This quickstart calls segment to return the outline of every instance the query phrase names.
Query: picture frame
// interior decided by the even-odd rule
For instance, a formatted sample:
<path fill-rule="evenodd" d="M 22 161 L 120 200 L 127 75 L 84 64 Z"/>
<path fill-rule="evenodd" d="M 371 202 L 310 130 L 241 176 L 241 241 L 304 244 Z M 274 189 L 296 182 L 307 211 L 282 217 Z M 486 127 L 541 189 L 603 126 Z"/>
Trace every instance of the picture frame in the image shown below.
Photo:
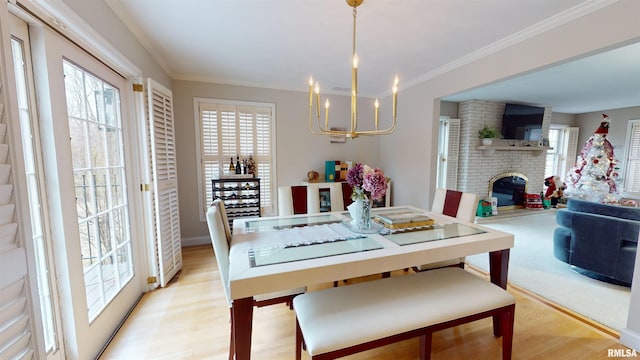
<path fill-rule="evenodd" d="M 321 188 L 319 189 L 320 203 L 320 212 L 330 212 L 331 210 L 331 197 L 330 188 Z"/>

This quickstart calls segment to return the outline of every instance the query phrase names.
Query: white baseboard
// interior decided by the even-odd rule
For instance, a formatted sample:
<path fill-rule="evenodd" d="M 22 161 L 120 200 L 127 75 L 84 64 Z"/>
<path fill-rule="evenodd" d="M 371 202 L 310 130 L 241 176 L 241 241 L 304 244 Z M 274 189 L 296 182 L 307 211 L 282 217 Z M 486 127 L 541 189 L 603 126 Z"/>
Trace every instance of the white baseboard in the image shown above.
<path fill-rule="evenodd" d="M 195 246 L 211 244 L 211 239 L 207 236 L 198 236 L 200 237 L 183 238 L 181 239 L 181 243 L 183 247 Z"/>
<path fill-rule="evenodd" d="M 636 350 L 636 351 L 640 351 L 640 334 L 631 330 L 627 328 L 625 328 L 620 331 L 620 343 L 623 345 Z"/>

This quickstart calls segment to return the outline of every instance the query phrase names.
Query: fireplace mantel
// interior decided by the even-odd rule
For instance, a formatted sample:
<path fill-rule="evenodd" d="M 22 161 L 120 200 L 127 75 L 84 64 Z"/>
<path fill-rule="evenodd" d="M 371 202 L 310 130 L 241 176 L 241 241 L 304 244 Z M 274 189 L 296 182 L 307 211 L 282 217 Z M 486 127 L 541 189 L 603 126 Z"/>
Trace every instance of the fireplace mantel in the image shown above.
<path fill-rule="evenodd" d="M 495 151 L 540 151 L 540 152 L 553 149 L 552 147 L 546 146 L 502 146 L 482 145 L 477 147 L 478 150 L 482 150 L 484 156 L 489 156 L 493 155 Z"/>

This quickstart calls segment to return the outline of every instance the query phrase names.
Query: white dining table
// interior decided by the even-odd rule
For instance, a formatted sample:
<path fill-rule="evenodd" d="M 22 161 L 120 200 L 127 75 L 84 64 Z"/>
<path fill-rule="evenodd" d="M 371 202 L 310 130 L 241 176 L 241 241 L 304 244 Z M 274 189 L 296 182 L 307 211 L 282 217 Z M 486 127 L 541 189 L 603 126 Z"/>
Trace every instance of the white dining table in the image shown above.
<path fill-rule="evenodd" d="M 447 216 L 408 206 L 372 209 L 372 217 L 378 212 L 413 212 L 427 215 L 435 220 L 434 227 L 388 234 L 385 228 L 377 232 L 361 234 L 352 230 L 348 213 L 344 212 L 296 215 L 290 216 L 235 219 L 230 254 L 229 284 L 233 307 L 232 319 L 234 328 L 236 360 L 251 359 L 251 346 L 254 296 L 312 285 L 332 282 L 344 279 L 383 273 L 430 263 L 482 253 L 488 253 L 490 264 L 490 281 L 505 289 L 507 285 L 509 250 L 515 244 L 513 235 Z M 494 318 L 494 334 L 499 335 L 501 330 Z M 339 234 L 329 236 L 327 232 Z"/>

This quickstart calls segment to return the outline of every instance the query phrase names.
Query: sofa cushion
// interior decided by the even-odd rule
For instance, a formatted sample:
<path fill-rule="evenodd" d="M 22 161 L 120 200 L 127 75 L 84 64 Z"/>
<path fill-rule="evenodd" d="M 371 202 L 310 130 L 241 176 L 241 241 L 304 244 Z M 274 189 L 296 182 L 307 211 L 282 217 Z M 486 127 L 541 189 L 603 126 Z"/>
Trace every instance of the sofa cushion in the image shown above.
<path fill-rule="evenodd" d="M 640 208 L 619 206 L 617 205 L 611 205 L 577 199 L 569 199 L 567 205 L 567 209 L 571 211 L 581 212 L 611 216 L 618 218 L 640 221 Z"/>

